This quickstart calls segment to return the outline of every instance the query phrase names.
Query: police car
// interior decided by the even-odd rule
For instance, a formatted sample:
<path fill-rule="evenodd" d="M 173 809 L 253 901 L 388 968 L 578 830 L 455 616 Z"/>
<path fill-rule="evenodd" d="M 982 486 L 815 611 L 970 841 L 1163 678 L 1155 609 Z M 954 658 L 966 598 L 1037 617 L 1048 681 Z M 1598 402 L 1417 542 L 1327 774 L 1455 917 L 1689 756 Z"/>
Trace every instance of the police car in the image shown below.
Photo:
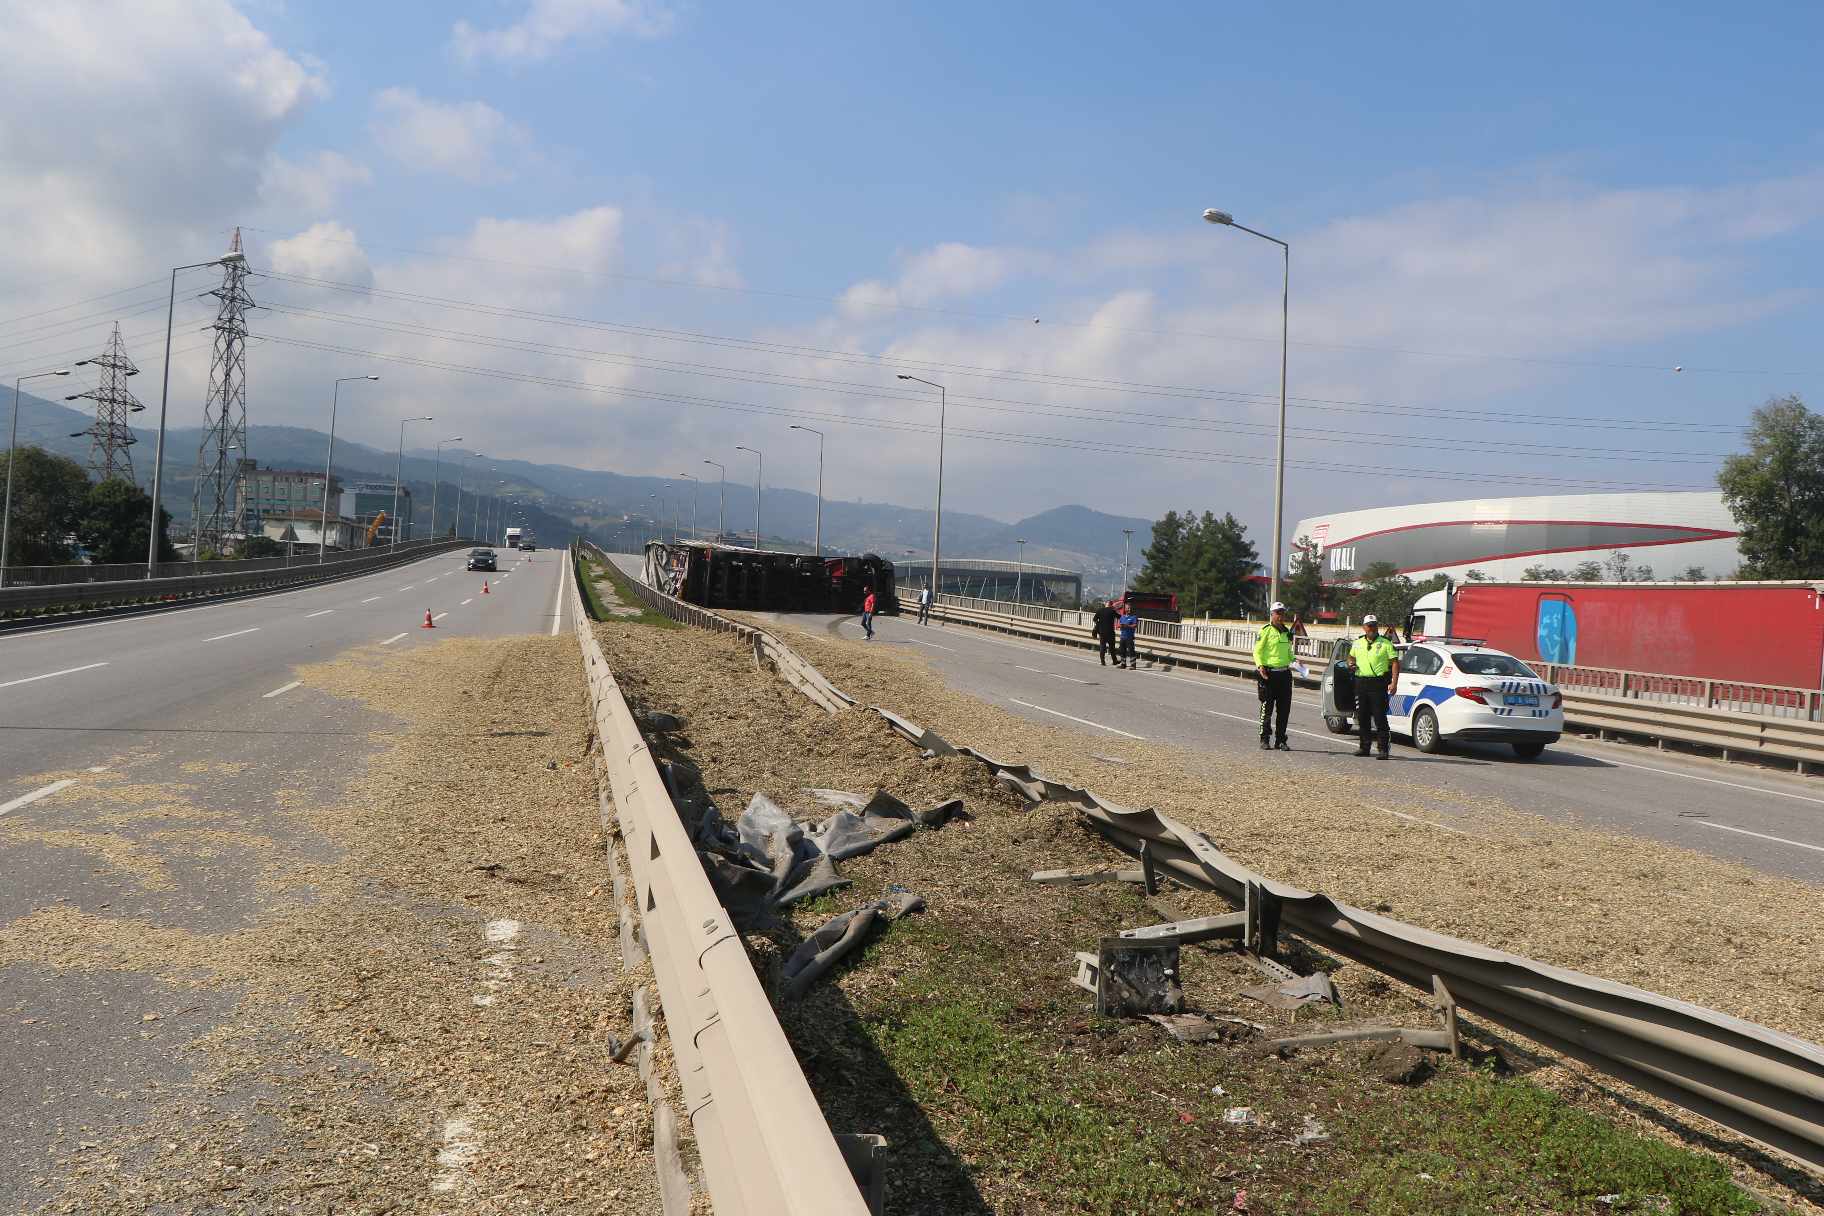
<path fill-rule="evenodd" d="M 1399 648 L 1400 675 L 1389 701 L 1389 731 L 1410 737 L 1420 752 L 1435 753 L 1448 741 L 1508 742 L 1518 757 L 1531 760 L 1560 738 L 1564 725 L 1562 693 L 1515 657 L 1468 639 L 1422 638 Z M 1354 677 L 1347 663 L 1353 639 L 1338 639 L 1323 678 L 1323 712 L 1328 729 L 1337 734 L 1352 733 L 1354 726 Z"/>

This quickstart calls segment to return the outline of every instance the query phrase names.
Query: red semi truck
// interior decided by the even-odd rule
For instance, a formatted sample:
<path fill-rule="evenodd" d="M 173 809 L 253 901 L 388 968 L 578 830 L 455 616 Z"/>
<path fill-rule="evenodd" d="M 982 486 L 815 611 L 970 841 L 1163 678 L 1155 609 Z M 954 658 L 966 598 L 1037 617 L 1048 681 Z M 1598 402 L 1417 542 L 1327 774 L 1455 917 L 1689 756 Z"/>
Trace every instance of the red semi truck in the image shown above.
<path fill-rule="evenodd" d="M 1798 581 L 1622 584 L 1468 582 L 1420 597 L 1408 630 L 1423 635 L 1473 638 L 1522 658 L 1550 663 L 1813 689 L 1821 688 L 1824 669 L 1824 584 Z"/>

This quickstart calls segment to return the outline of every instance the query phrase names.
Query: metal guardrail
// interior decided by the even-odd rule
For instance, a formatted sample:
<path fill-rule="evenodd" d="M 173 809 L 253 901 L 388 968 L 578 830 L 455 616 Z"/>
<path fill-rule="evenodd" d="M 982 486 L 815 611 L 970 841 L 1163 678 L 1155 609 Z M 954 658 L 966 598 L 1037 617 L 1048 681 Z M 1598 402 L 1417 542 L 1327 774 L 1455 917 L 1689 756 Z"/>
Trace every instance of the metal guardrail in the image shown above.
<path fill-rule="evenodd" d="M 0 621 L 21 613 L 47 613 L 218 596 L 333 580 L 412 561 L 430 554 L 473 545 L 471 540 L 429 540 L 403 543 L 399 547 L 355 552 L 335 561 L 270 565 L 263 559 L 258 570 L 210 572 L 190 575 L 8 587 L 0 590 Z M 227 566 L 233 563 L 200 563 L 203 568 Z M 130 568 L 143 572 L 143 563 Z"/>
<path fill-rule="evenodd" d="M 571 608 L 575 634 L 583 652 L 601 755 L 604 818 L 616 816 L 634 881 L 645 941 L 652 957 L 678 1073 L 714 1210 L 722 1216 L 866 1216 L 869 1210 L 747 956 L 745 946 L 715 894 L 589 622 L 580 587 L 573 587 Z M 655 1124 L 665 1124 L 669 1111 L 655 1111 Z"/>
<path fill-rule="evenodd" d="M 1269 901 L 1268 918 L 1333 952 L 1431 993 L 1442 987 L 1448 998 L 1467 1010 L 1807 1164 L 1824 1170 L 1824 1047 L 1730 1015 L 1626 985 L 1528 959 L 1384 917 L 1265 877 L 1220 852 L 1206 836 L 1153 810 L 1134 810 L 1106 802 L 1085 789 L 1047 779 L 1026 765 L 1006 764 L 972 749 L 955 747 L 931 731 L 885 710 L 875 709 L 891 726 L 922 749 L 973 757 L 1032 802 L 1063 802 L 1080 808 L 1090 826 L 1117 848 L 1146 859 L 1179 883 L 1222 895 L 1238 908 Z"/>
<path fill-rule="evenodd" d="M 1806 702 L 1801 690 L 1583 668 L 1543 665 L 1563 691 L 1567 726 L 1721 750 L 1724 758 L 1750 756 L 1792 762 L 1802 774 L 1812 765 L 1824 764 L 1824 722 L 1801 714 L 1815 711 L 1816 701 Z M 931 611 L 934 618 L 1085 648 L 1094 647 L 1087 625 L 1057 623 L 1031 615 L 955 604 L 963 597 L 942 596 Z M 1188 641 L 1175 637 L 1147 637 L 1143 629 L 1137 643 L 1142 654 L 1155 660 L 1244 676 L 1253 674 L 1252 633 L 1218 642 Z M 1329 652 L 1329 641 L 1299 638 L 1298 654 L 1319 664 L 1301 684 L 1318 686 Z M 1794 713 L 1748 712 L 1751 706 L 1770 712 L 1784 697 Z M 916 611 L 916 600 L 901 596 L 902 611 Z M 1681 704 L 1674 696 L 1688 696 L 1693 704 Z M 1002 608 L 1013 607 L 992 601 L 976 601 Z"/>

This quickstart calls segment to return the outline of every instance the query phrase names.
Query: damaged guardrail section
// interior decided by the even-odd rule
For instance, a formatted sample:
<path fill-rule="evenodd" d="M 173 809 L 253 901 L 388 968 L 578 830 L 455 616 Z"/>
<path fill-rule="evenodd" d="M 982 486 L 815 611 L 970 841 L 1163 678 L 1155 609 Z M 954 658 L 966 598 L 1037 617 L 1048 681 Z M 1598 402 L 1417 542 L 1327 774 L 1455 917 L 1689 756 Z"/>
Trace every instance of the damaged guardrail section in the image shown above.
<path fill-rule="evenodd" d="M 1221 895 L 1258 923 L 1281 926 L 1334 953 L 1373 968 L 1582 1062 L 1809 1165 L 1824 1170 L 1824 1047 L 1714 1010 L 1423 929 L 1268 879 L 1222 853 L 1206 836 L 1151 809 L 1134 810 L 1106 802 L 1088 790 L 1051 780 L 1025 765 L 1003 763 L 971 748 L 954 746 L 940 736 L 885 709 L 873 707 L 893 728 L 925 752 L 974 758 L 1031 802 L 1074 805 L 1092 829 L 1166 879 Z"/>
<path fill-rule="evenodd" d="M 600 750 L 604 818 L 615 815 L 633 880 L 644 940 L 651 957 L 687 1110 L 714 1210 L 724 1216 L 865 1216 L 869 1209 L 770 1005 L 734 925 L 716 896 L 588 620 L 579 589 L 572 588 L 571 615 L 584 658 Z M 654 1097 L 655 1147 L 668 1216 L 688 1210 L 689 1199 L 672 1138 L 673 1116 L 666 1101 Z"/>

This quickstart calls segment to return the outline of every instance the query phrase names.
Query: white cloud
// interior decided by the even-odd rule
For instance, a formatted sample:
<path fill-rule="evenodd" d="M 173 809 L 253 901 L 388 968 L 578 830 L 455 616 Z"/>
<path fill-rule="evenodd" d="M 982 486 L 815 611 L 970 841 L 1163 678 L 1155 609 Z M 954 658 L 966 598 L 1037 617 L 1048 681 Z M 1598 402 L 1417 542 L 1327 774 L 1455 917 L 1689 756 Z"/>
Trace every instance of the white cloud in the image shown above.
<path fill-rule="evenodd" d="M 390 87 L 375 96 L 370 131 L 377 145 L 402 164 L 417 171 L 441 172 L 469 182 L 500 180 L 512 176 L 512 169 L 502 161 L 530 144 L 528 134 L 493 107 L 478 101 L 446 103 L 426 99 L 410 88 Z"/>
<path fill-rule="evenodd" d="M 319 222 L 292 237 L 273 242 L 268 259 L 272 269 L 278 272 L 365 286 L 373 283 L 373 274 L 368 256 L 361 247 L 353 231 L 336 222 Z"/>
<path fill-rule="evenodd" d="M 281 213 L 314 216 L 332 211 L 345 193 L 355 187 L 371 184 L 373 175 L 367 167 L 338 152 L 322 150 L 302 160 L 292 160 L 274 153 L 268 157 L 259 186 L 260 200 L 268 207 Z"/>
<path fill-rule="evenodd" d="M 859 315 L 894 306 L 922 307 L 982 294 L 1001 286 L 1020 273 L 1035 270 L 1037 259 L 1030 251 L 977 246 L 959 242 L 946 242 L 904 258 L 901 273 L 893 284 L 871 279 L 854 285 L 844 294 L 841 304 L 846 315 Z"/>
<path fill-rule="evenodd" d="M 670 29 L 674 18 L 666 6 L 646 0 L 531 0 L 520 20 L 502 28 L 481 30 L 460 19 L 452 29 L 452 47 L 457 57 L 470 62 L 483 58 L 522 62 L 547 58 L 568 42 L 620 33 L 643 37 L 658 37 Z"/>

